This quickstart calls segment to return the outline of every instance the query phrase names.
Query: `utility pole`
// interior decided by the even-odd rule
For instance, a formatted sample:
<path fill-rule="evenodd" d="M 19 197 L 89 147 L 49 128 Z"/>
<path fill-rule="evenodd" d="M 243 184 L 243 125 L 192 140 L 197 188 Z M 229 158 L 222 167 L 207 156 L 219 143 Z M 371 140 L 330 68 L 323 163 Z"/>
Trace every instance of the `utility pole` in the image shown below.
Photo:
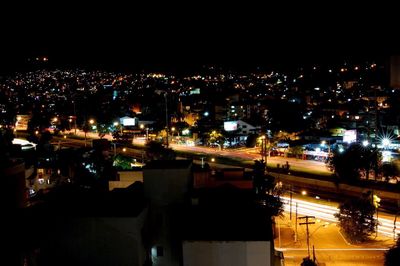
<path fill-rule="evenodd" d="M 300 225 L 304 225 L 305 223 L 306 227 L 306 232 L 307 242 L 308 258 L 310 258 L 310 254 L 309 237 L 309 229 L 308 225 L 311 224 L 315 224 L 315 222 L 309 222 L 309 219 L 315 219 L 315 216 L 304 216 L 300 217 L 297 218 L 301 219 L 305 219 L 305 222 L 301 223 L 298 224 Z"/>
<path fill-rule="evenodd" d="M 75 100 L 71 102 L 73 102 L 74 119 L 74 132 L 75 136 L 77 132 L 77 123 L 76 119 L 77 121 L 76 111 L 76 107 Z"/>
<path fill-rule="evenodd" d="M 296 201 L 296 203 L 295 207 L 296 205 L 295 220 L 295 242 L 297 242 L 297 226 L 298 214 L 297 209 L 298 211 L 298 204 Z"/>
<path fill-rule="evenodd" d="M 265 160 L 265 169 L 268 174 L 267 160 L 268 160 L 267 144 L 267 140 L 268 138 L 267 134 L 265 140 L 264 144 Z"/>
<path fill-rule="evenodd" d="M 292 222 L 292 185 L 290 185 L 290 219 Z"/>
<path fill-rule="evenodd" d="M 397 217 L 399 213 L 398 211 L 395 216 L 393 228 L 393 239 L 396 240 L 396 227 Z"/>
<path fill-rule="evenodd" d="M 315 255 L 315 251 L 314 244 L 312 248 L 313 254 L 313 260 L 314 264 L 316 259 L 315 258 L 316 256 Z"/>
<path fill-rule="evenodd" d="M 279 218 L 277 219 L 278 227 L 278 234 L 279 244 L 279 248 L 281 248 L 281 242 L 280 227 Z"/>
<path fill-rule="evenodd" d="M 168 107 L 167 96 L 167 92 L 164 93 L 165 102 L 165 106 L 166 122 L 166 137 L 167 135 L 166 141 L 166 145 L 168 149 L 169 146 L 169 127 L 168 123 L 169 125 L 168 112 Z"/>

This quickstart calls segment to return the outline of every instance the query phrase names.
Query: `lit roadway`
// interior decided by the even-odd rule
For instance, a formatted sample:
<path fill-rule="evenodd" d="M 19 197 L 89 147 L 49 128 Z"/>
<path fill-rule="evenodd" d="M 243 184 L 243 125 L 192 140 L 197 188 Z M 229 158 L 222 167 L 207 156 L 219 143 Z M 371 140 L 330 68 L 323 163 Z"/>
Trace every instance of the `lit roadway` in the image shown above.
<path fill-rule="evenodd" d="M 235 158 L 243 160 L 252 161 L 261 159 L 259 148 L 247 148 L 233 149 L 217 150 L 219 149 L 200 146 L 186 146 L 188 145 L 170 143 L 170 147 L 175 150 L 179 151 L 197 153 L 197 154 L 201 153 L 210 157 L 217 156 L 223 156 L 229 158 Z M 302 170 L 324 175 L 329 175 L 331 173 L 323 162 L 281 157 L 268 157 L 267 160 L 268 165 L 275 168 L 277 164 L 284 165 L 287 161 L 290 165 L 290 169 L 295 170 Z M 70 139 L 64 139 L 60 138 L 62 145 L 67 146 L 80 145 L 84 144 L 84 140 Z M 97 133 L 87 133 L 87 145 L 91 147 L 91 139 L 99 138 Z M 133 139 L 133 144 L 140 146 L 145 145 L 145 138 L 141 137 Z M 84 133 L 78 130 L 77 135 L 83 138 Z M 104 138 L 111 140 L 113 139 L 110 135 L 106 135 Z M 128 149 L 132 151 L 136 149 Z M 205 158 L 208 159 L 208 164 L 210 158 Z"/>
<path fill-rule="evenodd" d="M 296 202 L 297 204 L 297 213 L 298 217 L 305 216 L 315 216 L 315 219 L 309 219 L 316 224 L 309 225 L 310 243 L 310 253 L 312 257 L 312 246 L 314 246 L 317 261 L 326 265 L 382 265 L 384 252 L 393 244 L 393 216 L 385 214 L 380 215 L 379 220 L 380 225 L 378 228 L 379 234 L 375 239 L 375 235 L 370 242 L 365 244 L 355 245 L 348 243 L 339 231 L 336 218 L 332 215 L 338 211 L 337 204 L 331 202 L 327 203 L 324 202 L 318 203 L 314 200 L 304 197 L 303 199 L 295 198 L 292 199 L 292 219 L 290 222 L 290 199 L 287 197 L 282 197 L 285 203 L 285 216 L 277 221 L 279 236 L 275 240 L 275 248 L 279 250 L 283 251 L 286 265 L 300 265 L 302 258 L 306 257 L 308 253 L 306 241 L 306 229 L 305 225 L 299 225 L 300 220 L 297 221 L 297 242 L 295 236 L 295 232 Z M 400 233 L 399 229 L 400 223 L 397 221 L 395 232 Z"/>
<path fill-rule="evenodd" d="M 180 151 L 198 153 L 202 153 L 206 154 L 210 156 L 222 156 L 230 158 L 236 158 L 244 160 L 252 161 L 261 159 L 260 151 L 259 148 L 250 148 L 228 149 L 220 150 L 217 148 L 212 148 L 201 146 L 189 146 L 181 144 L 177 144 L 171 143 L 170 147 L 175 150 Z M 291 158 L 278 157 L 268 157 L 267 160 L 268 165 L 275 168 L 277 164 L 284 165 L 287 161 L 290 165 L 290 169 L 295 170 L 311 171 L 315 173 L 328 175 L 332 173 L 327 169 L 327 168 L 324 162 L 313 161 L 309 160 L 304 160 Z M 144 145 L 145 138 L 138 138 L 134 140 L 134 144 L 140 145 Z"/>

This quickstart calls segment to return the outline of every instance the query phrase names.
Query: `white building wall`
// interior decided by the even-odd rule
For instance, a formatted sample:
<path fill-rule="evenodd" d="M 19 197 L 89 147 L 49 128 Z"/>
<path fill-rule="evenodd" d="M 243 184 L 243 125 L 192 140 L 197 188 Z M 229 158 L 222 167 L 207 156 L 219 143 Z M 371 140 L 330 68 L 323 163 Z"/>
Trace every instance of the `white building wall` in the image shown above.
<path fill-rule="evenodd" d="M 183 244 L 183 266 L 228 266 L 271 266 L 271 246 L 269 241 L 232 241 L 228 242 L 206 241 L 185 241 Z"/>

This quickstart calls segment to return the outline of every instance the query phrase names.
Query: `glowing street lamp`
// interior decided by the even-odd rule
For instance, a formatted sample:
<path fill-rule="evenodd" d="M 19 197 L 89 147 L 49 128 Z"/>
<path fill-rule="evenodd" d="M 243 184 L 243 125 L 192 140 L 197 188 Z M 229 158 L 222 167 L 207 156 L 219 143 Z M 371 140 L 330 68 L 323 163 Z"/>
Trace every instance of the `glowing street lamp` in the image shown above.
<path fill-rule="evenodd" d="M 89 122 L 90 125 L 93 125 L 95 123 L 94 119 L 90 119 Z"/>
<path fill-rule="evenodd" d="M 363 146 L 366 147 L 370 144 L 369 143 L 368 140 L 364 140 L 362 143 Z"/>
<path fill-rule="evenodd" d="M 382 139 L 382 145 L 385 147 L 387 147 L 391 144 L 390 139 L 386 138 Z"/>

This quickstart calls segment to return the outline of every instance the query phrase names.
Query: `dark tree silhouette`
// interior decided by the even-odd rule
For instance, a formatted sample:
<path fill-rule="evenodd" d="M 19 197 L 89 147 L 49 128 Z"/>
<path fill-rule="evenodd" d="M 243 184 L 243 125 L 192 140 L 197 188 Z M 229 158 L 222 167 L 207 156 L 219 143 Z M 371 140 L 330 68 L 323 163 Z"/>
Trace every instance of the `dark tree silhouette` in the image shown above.
<path fill-rule="evenodd" d="M 339 213 L 335 214 L 339 221 L 339 225 L 341 229 L 348 238 L 352 242 L 356 243 L 363 242 L 368 239 L 371 234 L 375 233 L 377 221 L 374 216 L 376 209 L 373 204 L 371 197 L 371 193 L 368 193 L 359 198 L 348 200 L 341 204 L 339 208 Z"/>
<path fill-rule="evenodd" d="M 333 156 L 328 159 L 327 163 L 329 167 L 340 179 L 345 180 L 349 182 L 354 182 L 359 179 L 363 174 L 367 180 L 368 179 L 370 170 L 374 170 L 375 174 L 375 179 L 379 172 L 379 168 L 381 160 L 381 153 L 375 148 L 366 148 L 356 143 L 351 145 L 344 151 L 342 153 L 334 149 Z"/>
<path fill-rule="evenodd" d="M 256 160 L 254 165 L 253 172 L 253 187 L 255 195 L 256 201 L 260 203 L 262 206 L 266 207 L 269 213 L 273 216 L 277 216 L 282 215 L 283 211 L 283 203 L 279 196 L 281 190 L 277 186 L 275 182 L 275 178 L 273 176 L 265 174 L 265 163 L 260 161 Z"/>
<path fill-rule="evenodd" d="M 164 147 L 162 143 L 155 141 L 151 141 L 146 144 L 146 155 L 148 159 L 153 160 L 175 160 L 176 156 L 175 152 L 170 148 L 168 148 Z"/>
<path fill-rule="evenodd" d="M 396 266 L 400 265 L 400 236 L 398 236 L 397 240 L 395 245 L 388 250 L 385 254 L 385 258 L 384 263 L 385 266 Z"/>

